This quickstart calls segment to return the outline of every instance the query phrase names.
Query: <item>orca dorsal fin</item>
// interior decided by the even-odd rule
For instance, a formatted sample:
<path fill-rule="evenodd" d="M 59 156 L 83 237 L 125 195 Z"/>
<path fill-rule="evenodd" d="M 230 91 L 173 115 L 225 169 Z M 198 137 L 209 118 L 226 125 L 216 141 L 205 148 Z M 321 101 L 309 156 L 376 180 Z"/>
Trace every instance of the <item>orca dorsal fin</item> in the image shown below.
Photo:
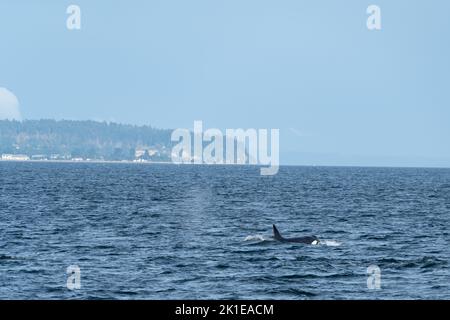
<path fill-rule="evenodd" d="M 280 241 L 284 239 L 283 238 L 274 224 L 273 225 L 273 231 L 274 237 L 275 239 Z"/>

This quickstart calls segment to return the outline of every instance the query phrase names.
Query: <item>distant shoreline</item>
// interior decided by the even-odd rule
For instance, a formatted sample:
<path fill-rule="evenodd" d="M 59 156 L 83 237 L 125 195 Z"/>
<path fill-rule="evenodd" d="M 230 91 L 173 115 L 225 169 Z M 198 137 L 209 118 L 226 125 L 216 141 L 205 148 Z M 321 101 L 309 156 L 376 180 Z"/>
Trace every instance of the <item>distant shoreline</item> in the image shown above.
<path fill-rule="evenodd" d="M 136 164 L 173 164 L 172 162 L 166 161 L 165 162 L 161 161 L 143 161 L 121 160 L 53 160 L 55 159 L 49 160 L 15 160 L 17 159 L 11 160 L 0 159 L 0 162 L 21 162 L 44 163 L 94 163 L 98 164 L 111 163 Z"/>
<path fill-rule="evenodd" d="M 217 163 L 213 164 L 201 163 L 200 164 L 196 163 L 176 163 L 169 161 L 144 161 L 122 160 L 31 160 L 33 159 L 27 160 L 21 160 L 17 159 L 9 160 L 1 159 L 0 157 L 0 161 L 5 163 L 10 162 L 36 163 L 81 163 L 104 164 L 144 164 L 151 165 L 149 164 L 182 165 L 200 165 L 211 166 L 215 165 L 220 166 L 254 166 L 258 167 L 262 165 L 243 164 L 229 163 L 222 163 L 224 164 Z"/>
<path fill-rule="evenodd" d="M 193 163 L 175 163 L 167 161 L 143 161 L 121 160 L 30 160 L 5 160 L 0 158 L 0 163 L 12 163 L 16 162 L 27 163 L 69 163 L 73 164 L 77 163 L 88 164 L 132 164 L 151 165 L 155 164 L 168 165 L 178 165 L 223 166 L 250 166 L 261 167 L 264 165 L 238 164 L 233 163 L 231 164 L 225 163 L 209 164 L 203 163 L 199 164 Z M 450 167 L 443 167 L 437 166 L 433 167 L 429 166 L 428 167 L 412 166 L 392 166 L 348 165 L 330 165 L 298 164 L 283 164 L 279 167 L 299 167 L 322 168 L 369 168 L 402 169 L 441 169 L 450 170 Z"/>

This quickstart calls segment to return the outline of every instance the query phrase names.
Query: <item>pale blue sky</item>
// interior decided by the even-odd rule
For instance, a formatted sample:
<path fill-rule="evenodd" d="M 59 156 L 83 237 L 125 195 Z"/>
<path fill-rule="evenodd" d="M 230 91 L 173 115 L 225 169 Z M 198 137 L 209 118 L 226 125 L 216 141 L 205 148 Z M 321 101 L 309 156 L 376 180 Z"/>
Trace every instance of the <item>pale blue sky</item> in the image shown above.
<path fill-rule="evenodd" d="M 450 166 L 450 1 L 440 1 L 284 0 L 208 0 L 76 1 L 48 0 L 42 1 L 0 0 L 0 85 L 14 93 L 19 100 L 23 118 L 90 119 L 152 125 L 165 128 L 192 127 L 194 120 L 203 120 L 205 128 L 281 128 L 281 163 L 342 165 Z M 66 7 L 77 3 L 82 9 L 82 28 L 79 32 L 66 30 Z M 380 5 L 382 14 L 382 31 L 369 31 L 366 27 L 366 7 L 371 4 Z"/>

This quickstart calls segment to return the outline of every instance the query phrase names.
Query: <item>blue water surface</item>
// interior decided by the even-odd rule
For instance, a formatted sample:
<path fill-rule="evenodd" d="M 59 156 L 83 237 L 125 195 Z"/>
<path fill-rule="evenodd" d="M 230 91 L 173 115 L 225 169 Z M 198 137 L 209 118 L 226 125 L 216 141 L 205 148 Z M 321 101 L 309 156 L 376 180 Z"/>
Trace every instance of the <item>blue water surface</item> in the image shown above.
<path fill-rule="evenodd" d="M 250 166 L 213 166 L 97 163 L 0 162 L 0 299 L 434 299 L 450 299 L 449 243 L 450 209 L 450 169 L 325 167 L 282 167 L 276 176 L 259 176 L 259 168 Z M 317 235 L 322 243 L 314 246 L 280 243 L 270 239 L 274 222 L 285 237 Z M 81 289 L 73 290 L 67 288 L 67 267 L 75 265 L 80 268 Z M 368 266 L 378 266 L 380 270 L 380 289 L 368 289 Z"/>

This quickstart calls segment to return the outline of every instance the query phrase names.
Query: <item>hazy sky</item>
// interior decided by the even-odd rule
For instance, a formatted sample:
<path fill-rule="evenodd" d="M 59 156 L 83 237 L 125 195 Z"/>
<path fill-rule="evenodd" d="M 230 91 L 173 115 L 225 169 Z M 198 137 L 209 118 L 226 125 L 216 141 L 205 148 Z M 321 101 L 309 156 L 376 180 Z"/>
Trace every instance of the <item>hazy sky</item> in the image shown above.
<path fill-rule="evenodd" d="M 450 166 L 450 1 L 440 1 L 284 0 L 209 0 L 51 1 L 0 0 L 0 86 L 18 98 L 22 118 L 90 119 L 152 125 L 165 128 L 192 127 L 194 120 L 203 120 L 205 128 L 280 128 L 281 162 L 307 164 L 410 165 Z M 366 9 L 372 3 L 381 7 L 382 30 L 370 32 L 366 26 Z M 69 31 L 66 27 L 66 9 L 72 3 L 81 7 L 81 30 Z"/>

